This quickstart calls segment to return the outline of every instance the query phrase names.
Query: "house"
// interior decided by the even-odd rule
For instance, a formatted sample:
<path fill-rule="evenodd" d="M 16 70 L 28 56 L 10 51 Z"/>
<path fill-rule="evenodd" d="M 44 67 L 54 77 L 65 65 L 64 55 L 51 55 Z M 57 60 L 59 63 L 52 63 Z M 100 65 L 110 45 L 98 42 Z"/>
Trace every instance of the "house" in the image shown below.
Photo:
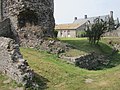
<path fill-rule="evenodd" d="M 74 38 L 78 35 L 76 35 L 77 33 L 76 32 L 79 28 L 81 25 L 80 24 L 76 24 L 70 23 L 72 24 L 60 24 L 55 26 L 55 30 L 59 31 L 58 32 L 58 36 L 59 38 L 64 37 L 70 37 Z"/>
<path fill-rule="evenodd" d="M 84 17 L 85 18 L 79 19 L 76 17 L 74 18 L 74 22 L 70 24 L 62 24 L 56 25 L 55 29 L 58 31 L 58 37 L 81 37 L 85 35 L 85 31 L 86 25 L 88 22 L 92 24 L 93 24 L 95 19 L 98 18 L 103 20 L 104 21 L 108 22 L 110 26 L 110 30 L 113 30 L 119 25 L 119 21 L 118 17 L 117 20 L 114 20 L 113 15 L 113 11 L 110 11 L 110 14 L 101 16 L 89 17 L 88 18 L 86 14 Z"/>

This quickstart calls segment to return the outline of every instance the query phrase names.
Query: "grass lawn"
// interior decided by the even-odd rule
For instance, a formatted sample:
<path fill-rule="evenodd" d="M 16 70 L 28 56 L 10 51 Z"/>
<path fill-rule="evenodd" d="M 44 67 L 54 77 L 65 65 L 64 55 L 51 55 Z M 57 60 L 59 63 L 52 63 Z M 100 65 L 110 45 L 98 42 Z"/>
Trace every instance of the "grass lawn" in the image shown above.
<path fill-rule="evenodd" d="M 21 48 L 22 53 L 24 54 L 24 58 L 27 59 L 32 69 L 37 73 L 38 77 L 41 77 L 38 82 L 42 84 L 41 85 L 40 89 L 55 90 L 119 90 L 120 86 L 120 65 L 117 66 L 113 68 L 104 70 L 96 71 L 90 71 L 76 67 L 75 67 L 72 65 L 66 63 L 57 58 L 56 56 L 48 54 L 44 52 L 40 52 L 32 49 L 29 49 Z M 89 83 L 86 83 L 85 81 L 90 79 L 94 81 Z"/>
<path fill-rule="evenodd" d="M 112 50 L 112 48 L 104 43 L 102 42 L 100 42 L 99 46 L 91 45 L 90 46 L 89 41 L 85 38 L 75 38 L 77 39 L 73 38 L 68 39 L 70 38 L 62 38 L 61 40 L 64 42 L 66 42 L 76 47 L 76 48 L 82 52 L 87 53 L 91 52 L 95 52 L 99 54 L 110 54 Z M 106 39 L 106 41 L 107 41 L 107 40 Z"/>
<path fill-rule="evenodd" d="M 61 60 L 54 55 L 46 53 L 47 52 L 41 52 L 34 49 L 25 48 L 21 48 L 21 51 L 24 56 L 25 59 L 28 60 L 29 64 L 36 74 L 36 79 L 40 86 L 39 90 L 120 90 L 120 62 L 120 57 L 119 53 L 114 56 L 111 57 L 112 61 L 110 62 L 115 65 L 116 63 L 116 67 L 114 67 L 107 69 L 96 71 L 91 71 L 79 68 L 74 66 L 75 65 L 68 64 L 62 60 Z M 104 43 L 103 44 L 104 40 L 100 43 L 100 47 L 98 48 L 99 47 L 89 45 L 87 40 L 84 38 L 82 39 L 62 39 L 63 42 L 66 42 L 71 44 L 78 48 L 81 52 L 87 53 L 91 52 L 91 50 L 95 51 L 98 53 L 110 54 L 112 49 L 110 49 L 112 48 Z M 6 87 L 1 83 L 4 78 L 2 79 L 3 76 L 0 76 L 0 86 L 2 87 Z M 8 87 L 4 89 L 5 88 L 0 88 L 0 90 L 10 90 L 8 89 L 7 89 L 10 86 L 5 86 Z M 14 83 L 12 82 L 13 85 L 14 87 Z"/>

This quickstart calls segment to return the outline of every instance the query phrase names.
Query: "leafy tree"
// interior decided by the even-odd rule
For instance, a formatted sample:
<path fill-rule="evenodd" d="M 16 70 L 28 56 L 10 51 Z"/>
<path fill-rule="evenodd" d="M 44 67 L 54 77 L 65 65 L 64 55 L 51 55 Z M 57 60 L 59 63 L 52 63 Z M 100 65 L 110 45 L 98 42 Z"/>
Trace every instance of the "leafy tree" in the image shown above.
<path fill-rule="evenodd" d="M 54 30 L 54 34 L 55 38 L 57 38 L 58 32 L 59 31 Z"/>
<path fill-rule="evenodd" d="M 88 38 L 90 43 L 93 44 L 98 44 L 101 38 L 102 34 L 103 34 L 108 31 L 109 27 L 108 23 L 107 22 L 102 20 L 103 19 L 97 18 L 93 21 L 95 22 L 92 24 L 88 21 L 86 25 L 86 35 Z"/>

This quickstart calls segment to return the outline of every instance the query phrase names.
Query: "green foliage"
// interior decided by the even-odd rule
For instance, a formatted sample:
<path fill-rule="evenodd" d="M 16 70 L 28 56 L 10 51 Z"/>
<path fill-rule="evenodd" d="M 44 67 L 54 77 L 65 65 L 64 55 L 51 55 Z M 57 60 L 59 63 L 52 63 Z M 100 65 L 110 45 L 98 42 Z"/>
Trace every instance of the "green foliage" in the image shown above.
<path fill-rule="evenodd" d="M 86 36 L 87 35 L 90 43 L 93 44 L 98 44 L 100 39 L 101 39 L 102 34 L 106 32 L 107 30 L 107 22 L 106 22 L 99 18 L 97 18 L 94 20 L 94 24 L 90 24 L 86 25 L 86 30 L 87 28 L 86 32 Z"/>
<path fill-rule="evenodd" d="M 58 32 L 59 31 L 54 30 L 54 35 L 57 39 Z"/>
<path fill-rule="evenodd" d="M 77 31 L 77 37 L 86 37 L 86 32 L 84 31 Z"/>

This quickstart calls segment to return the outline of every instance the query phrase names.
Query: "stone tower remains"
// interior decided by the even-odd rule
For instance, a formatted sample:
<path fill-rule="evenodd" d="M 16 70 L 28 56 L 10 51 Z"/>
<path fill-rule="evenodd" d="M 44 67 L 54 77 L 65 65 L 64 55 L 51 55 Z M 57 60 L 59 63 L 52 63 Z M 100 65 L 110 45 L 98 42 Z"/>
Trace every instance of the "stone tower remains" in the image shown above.
<path fill-rule="evenodd" d="M 53 32 L 55 24 L 53 13 L 54 13 L 54 0 L 0 0 L 0 21 L 3 21 L 8 18 L 10 19 L 10 22 L 12 31 L 16 31 L 22 44 L 31 43 L 36 43 L 33 41 L 39 40 L 37 39 L 43 36 L 52 37 L 53 37 Z M 42 31 L 42 35 L 41 33 Z M 32 44 L 31 46 L 33 46 Z"/>
<path fill-rule="evenodd" d="M 55 25 L 53 13 L 54 13 L 54 4 L 53 0 L 0 0 L 0 73 L 1 71 L 3 72 L 11 78 L 19 83 L 21 83 L 24 85 L 29 84 L 27 85 L 32 84 L 32 80 L 34 76 L 34 74 L 32 70 L 30 68 L 26 60 L 24 60 L 22 55 L 20 52 L 19 46 L 17 42 L 16 44 L 16 41 L 20 42 L 21 45 L 30 47 L 34 47 L 39 44 L 43 37 L 53 37 L 53 33 L 54 25 Z M 8 38 L 5 38 L 6 37 Z M 14 39 L 16 40 L 13 40 Z"/>

